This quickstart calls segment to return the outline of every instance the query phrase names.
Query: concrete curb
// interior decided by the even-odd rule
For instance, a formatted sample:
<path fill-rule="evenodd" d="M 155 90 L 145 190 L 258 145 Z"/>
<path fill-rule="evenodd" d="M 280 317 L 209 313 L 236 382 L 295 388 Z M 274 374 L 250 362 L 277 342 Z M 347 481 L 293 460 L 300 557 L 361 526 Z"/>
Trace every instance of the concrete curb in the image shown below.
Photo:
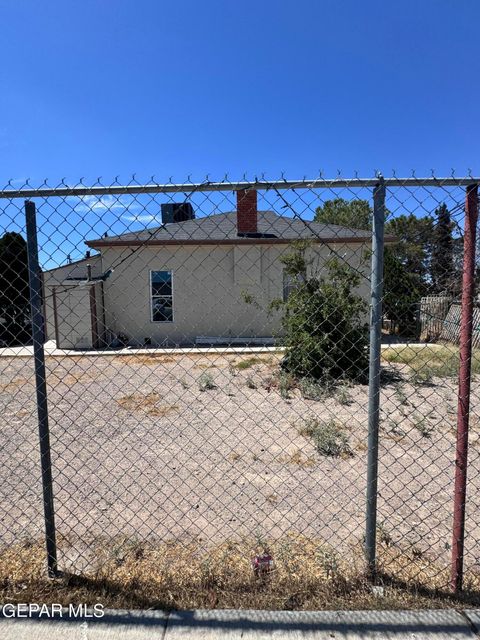
<path fill-rule="evenodd" d="M 229 640 L 265 640 L 272 638 L 279 640 L 381 640 L 475 640 L 480 629 L 480 610 L 459 612 L 452 610 L 392 611 L 321 611 L 313 612 L 293 611 L 211 610 L 176 611 L 168 613 L 161 611 L 138 611 L 106 610 L 103 617 L 76 618 L 69 615 L 68 610 L 64 610 L 54 618 L 40 617 L 28 618 L 0 616 L 0 637 L 4 640 L 172 640 L 187 638 L 194 640 L 216 640 L 222 638 Z"/>

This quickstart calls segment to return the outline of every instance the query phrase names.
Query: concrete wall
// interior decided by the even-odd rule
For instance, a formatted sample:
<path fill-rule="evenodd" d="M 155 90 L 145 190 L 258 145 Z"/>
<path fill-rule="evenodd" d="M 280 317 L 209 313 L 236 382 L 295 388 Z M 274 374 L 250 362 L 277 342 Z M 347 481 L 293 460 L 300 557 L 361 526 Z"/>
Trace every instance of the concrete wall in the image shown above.
<path fill-rule="evenodd" d="M 288 245 L 204 245 L 143 247 L 117 268 L 107 280 L 104 287 L 106 318 L 107 327 L 115 334 L 125 333 L 133 344 L 143 344 L 146 337 L 154 344 L 183 344 L 194 343 L 197 336 L 248 337 L 262 337 L 274 335 L 280 329 L 279 314 L 269 315 L 266 308 L 272 299 L 283 297 L 283 266 L 279 259 L 282 254 L 289 251 Z M 151 321 L 150 270 L 171 270 L 173 274 L 173 294 L 174 322 L 159 323 Z M 366 245 L 334 245 L 334 251 L 364 274 L 358 293 L 369 299 L 369 264 L 365 257 Z M 107 247 L 102 251 L 102 270 L 106 271 L 132 252 L 129 247 Z M 329 248 L 323 245 L 316 245 L 310 251 L 315 257 L 314 268 L 321 271 L 331 254 Z M 256 305 L 246 303 L 244 298 L 246 292 L 255 299 Z"/>

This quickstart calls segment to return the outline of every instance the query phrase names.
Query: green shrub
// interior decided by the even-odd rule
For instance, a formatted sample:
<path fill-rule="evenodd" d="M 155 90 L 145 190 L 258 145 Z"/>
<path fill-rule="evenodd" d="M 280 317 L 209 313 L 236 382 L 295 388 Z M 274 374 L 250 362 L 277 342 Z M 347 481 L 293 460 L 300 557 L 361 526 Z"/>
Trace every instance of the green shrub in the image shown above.
<path fill-rule="evenodd" d="M 203 391 L 215 389 L 217 387 L 214 383 L 213 378 L 210 373 L 206 372 L 204 372 L 200 377 L 198 382 L 200 391 L 205 392 Z"/>
<path fill-rule="evenodd" d="M 278 389 L 280 394 L 283 399 L 290 399 L 290 390 L 294 388 L 295 384 L 295 381 L 292 375 L 287 372 L 281 371 L 278 377 Z"/>
<path fill-rule="evenodd" d="M 328 422 L 321 422 L 315 418 L 308 418 L 299 429 L 300 434 L 306 436 L 311 437 L 318 452 L 323 455 L 335 457 L 352 455 L 352 451 L 349 444 L 347 434 L 341 425 L 332 420 Z"/>
<path fill-rule="evenodd" d="M 325 388 L 317 381 L 310 377 L 306 377 L 300 379 L 298 384 L 301 394 L 304 399 L 309 400 L 319 401 L 325 398 Z"/>
<path fill-rule="evenodd" d="M 366 324 L 367 304 L 355 291 L 361 281 L 361 275 L 348 265 L 335 258 L 327 260 L 325 276 L 307 272 L 312 262 L 307 262 L 305 255 L 309 243 L 297 243 L 291 251 L 281 259 L 285 266 L 285 271 L 291 279 L 297 283 L 285 301 L 273 301 L 272 307 L 283 311 L 282 319 L 283 339 L 286 348 L 281 367 L 298 378 L 326 379 L 345 379 L 366 382 L 368 369 L 368 328 Z"/>
<path fill-rule="evenodd" d="M 349 394 L 347 386 L 343 385 L 340 385 L 336 393 L 336 398 L 339 404 L 344 405 L 350 405 L 352 401 L 350 394 Z"/>

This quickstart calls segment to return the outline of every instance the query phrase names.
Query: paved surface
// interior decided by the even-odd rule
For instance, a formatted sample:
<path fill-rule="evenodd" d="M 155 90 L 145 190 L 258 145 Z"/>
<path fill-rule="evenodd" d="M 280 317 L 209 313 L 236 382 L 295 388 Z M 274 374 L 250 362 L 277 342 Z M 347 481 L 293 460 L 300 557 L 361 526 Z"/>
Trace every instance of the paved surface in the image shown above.
<path fill-rule="evenodd" d="M 265 353 L 282 351 L 282 347 L 270 346 L 220 346 L 216 347 L 206 346 L 199 346 L 171 348 L 141 348 L 127 347 L 118 349 L 96 350 L 61 349 L 56 347 L 55 341 L 47 341 L 44 345 L 44 351 L 46 356 L 55 357 L 83 356 L 88 357 L 130 355 L 164 355 L 198 353 Z M 33 357 L 33 346 L 22 346 L 18 347 L 4 347 L 0 348 L 0 357 Z"/>
<path fill-rule="evenodd" d="M 70 619 L 65 611 L 61 619 L 24 619 L 0 618 L 0 639 L 5 640 L 172 640 L 187 638 L 194 640 L 264 640 L 272 638 L 279 640 L 455 640 L 473 640 L 478 637 L 473 629 L 480 621 L 480 610 L 461 613 L 449 610 L 391 612 L 387 611 L 329 612 L 306 612 L 226 610 L 197 610 L 166 614 L 160 611 L 106 611 L 104 618 Z"/>
<path fill-rule="evenodd" d="M 127 347 L 120 349 L 92 350 L 61 349 L 56 347 L 56 343 L 52 340 L 45 343 L 44 347 L 45 355 L 52 357 L 79 356 L 93 357 L 97 356 L 142 355 L 162 354 L 166 355 L 192 353 L 258 353 L 279 352 L 283 351 L 283 347 L 262 345 L 256 346 L 221 346 L 217 347 L 205 346 L 199 346 L 171 348 L 141 348 Z M 0 357 L 33 357 L 33 346 L 21 346 L 17 347 L 0 347 Z M 387 348 L 393 345 L 397 348 L 409 347 L 413 348 L 417 347 L 421 348 L 427 346 L 425 343 L 404 343 L 396 342 L 386 335 L 382 348 Z M 443 345 L 428 342 L 428 348 L 438 348 Z"/>

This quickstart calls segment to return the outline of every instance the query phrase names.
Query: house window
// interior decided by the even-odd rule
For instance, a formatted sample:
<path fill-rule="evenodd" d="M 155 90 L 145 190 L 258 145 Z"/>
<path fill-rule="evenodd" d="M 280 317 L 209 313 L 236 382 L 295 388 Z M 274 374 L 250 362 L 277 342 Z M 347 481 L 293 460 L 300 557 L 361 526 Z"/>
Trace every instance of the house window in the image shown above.
<path fill-rule="evenodd" d="M 173 322 L 173 300 L 172 271 L 150 271 L 151 303 L 151 318 L 153 322 Z"/>

